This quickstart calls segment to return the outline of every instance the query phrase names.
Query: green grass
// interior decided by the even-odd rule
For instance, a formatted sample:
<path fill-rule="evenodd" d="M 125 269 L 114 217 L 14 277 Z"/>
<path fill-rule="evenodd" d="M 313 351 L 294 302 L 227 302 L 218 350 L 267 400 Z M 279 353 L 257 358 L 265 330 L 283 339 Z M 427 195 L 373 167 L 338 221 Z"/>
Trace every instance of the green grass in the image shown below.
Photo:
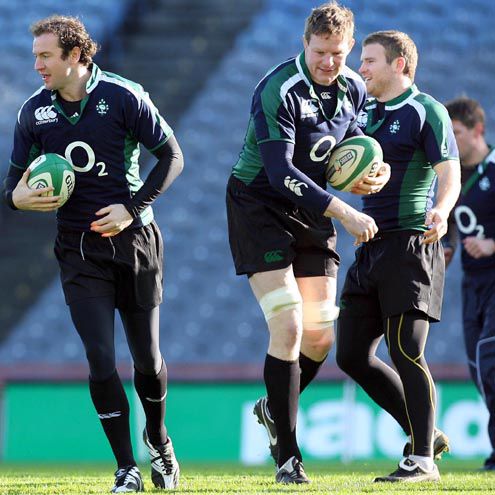
<path fill-rule="evenodd" d="M 167 493 L 206 495 L 210 494 L 221 495 L 245 495 L 286 493 L 331 494 L 344 494 L 375 493 L 400 494 L 411 493 L 492 495 L 495 487 L 495 473 L 478 472 L 479 462 L 463 462 L 451 460 L 444 460 L 439 465 L 442 476 L 442 482 L 417 485 L 377 484 L 371 483 L 374 476 L 390 472 L 395 468 L 392 461 L 353 463 L 346 465 L 335 462 L 306 463 L 306 470 L 312 481 L 311 485 L 299 486 L 282 486 L 274 482 L 274 470 L 271 466 L 257 467 L 244 467 L 232 464 L 212 465 L 184 464 L 182 469 L 180 489 Z M 113 483 L 113 465 L 30 465 L 0 464 L 0 495 L 35 495 L 96 494 L 108 493 Z M 140 465 L 144 477 L 146 493 L 165 493 L 154 488 L 149 478 L 149 466 Z"/>

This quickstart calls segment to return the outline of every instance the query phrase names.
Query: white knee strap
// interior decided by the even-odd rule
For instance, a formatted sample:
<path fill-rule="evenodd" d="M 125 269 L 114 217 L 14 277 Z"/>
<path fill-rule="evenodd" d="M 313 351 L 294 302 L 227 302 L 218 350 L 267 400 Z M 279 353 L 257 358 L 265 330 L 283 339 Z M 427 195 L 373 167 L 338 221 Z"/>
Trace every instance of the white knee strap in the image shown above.
<path fill-rule="evenodd" d="M 303 307 L 303 326 L 314 329 L 319 329 L 332 326 L 332 322 L 338 318 L 339 314 L 339 307 L 335 306 L 334 302 L 330 300 L 323 300 L 325 301 L 309 302 L 303 302 L 302 309 Z"/>
<path fill-rule="evenodd" d="M 279 288 L 267 293 L 259 300 L 259 304 L 264 314 L 266 321 L 281 313 L 281 312 L 296 308 L 301 305 L 302 299 L 297 286 L 295 285 Z"/>

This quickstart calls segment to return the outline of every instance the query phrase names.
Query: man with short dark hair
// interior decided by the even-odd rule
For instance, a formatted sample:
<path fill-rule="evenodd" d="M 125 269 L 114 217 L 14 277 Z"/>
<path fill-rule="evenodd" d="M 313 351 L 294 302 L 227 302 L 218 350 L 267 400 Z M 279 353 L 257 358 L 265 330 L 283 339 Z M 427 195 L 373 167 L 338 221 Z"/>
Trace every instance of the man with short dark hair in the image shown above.
<path fill-rule="evenodd" d="M 375 402 L 391 414 L 410 438 L 397 470 L 390 475 L 376 478 L 378 482 L 405 482 L 436 481 L 440 477 L 433 458 L 448 448 L 448 440 L 435 426 L 435 387 L 424 356 L 424 352 L 430 323 L 440 319 L 444 279 L 444 261 L 440 238 L 446 233 L 448 216 L 457 199 L 460 187 L 458 154 L 450 120 L 444 107 L 430 96 L 419 91 L 413 82 L 418 58 L 415 44 L 407 34 L 396 31 L 380 31 L 367 36 L 363 42 L 360 72 L 373 99 L 368 102 L 366 133 L 379 141 L 384 153 L 384 160 L 391 165 L 391 179 L 380 192 L 372 196 L 363 196 L 363 211 L 374 218 L 379 228 L 378 235 L 358 248 L 355 261 L 348 271 L 342 293 L 337 342 L 337 364 L 362 387 Z M 389 353 L 397 372 L 374 355 L 384 334 Z M 436 204 L 432 205 L 434 187 L 437 180 Z"/>
<path fill-rule="evenodd" d="M 92 60 L 98 48 L 81 21 L 74 17 L 52 16 L 32 25 L 34 65 L 44 84 L 21 106 L 15 128 L 14 143 L 9 170 L 5 183 L 5 199 L 13 209 L 45 212 L 57 210 L 58 233 L 54 251 L 60 265 L 62 285 L 73 322 L 84 344 L 89 365 L 89 385 L 92 400 L 117 462 L 113 492 L 118 493 L 143 491 L 143 483 L 132 452 L 129 421 L 129 404 L 115 366 L 114 331 L 115 308 L 119 310 L 135 366 L 134 383 L 145 412 L 146 424 L 143 436 L 151 458 L 153 483 L 160 488 L 174 488 L 178 485 L 179 467 L 164 422 L 167 385 L 167 369 L 159 348 L 159 305 L 162 299 L 163 244 L 160 231 L 153 219 L 152 203 L 179 175 L 183 166 L 182 153 L 173 133 L 140 85 L 113 74 L 102 71 Z M 30 189 L 27 184 L 30 162 L 43 153 L 58 153 L 72 164 L 76 176 L 74 192 L 61 208 L 58 196 L 44 196 L 54 188 Z M 145 181 L 141 180 L 138 160 L 140 142 L 158 159 Z M 40 107 L 50 119 L 38 118 Z"/>
<path fill-rule="evenodd" d="M 452 120 L 454 132 L 459 150 L 462 175 L 462 190 L 453 215 L 461 241 L 461 257 L 463 273 L 462 288 L 463 327 L 466 352 L 470 374 L 485 402 L 489 412 L 488 433 L 493 453 L 484 461 L 483 470 L 495 471 L 495 149 L 485 141 L 485 113 L 479 102 L 467 97 L 459 97 L 446 103 L 446 107 Z M 449 230 L 449 244 L 444 247 L 447 265 L 451 260 L 456 244 L 455 226 Z"/>

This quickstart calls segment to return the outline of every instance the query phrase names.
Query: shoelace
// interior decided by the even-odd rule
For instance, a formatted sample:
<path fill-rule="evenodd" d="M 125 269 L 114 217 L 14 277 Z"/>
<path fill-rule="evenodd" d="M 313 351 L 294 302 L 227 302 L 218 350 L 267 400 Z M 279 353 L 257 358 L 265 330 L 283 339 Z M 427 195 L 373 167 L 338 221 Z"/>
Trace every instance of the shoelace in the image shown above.
<path fill-rule="evenodd" d="M 286 471 L 287 475 L 293 480 L 305 475 L 304 470 L 302 465 L 299 462 L 294 465 L 292 470 L 290 472 Z"/>
<path fill-rule="evenodd" d="M 125 468 L 122 468 L 116 471 L 115 475 L 117 479 L 116 481 L 116 485 L 118 486 L 122 486 L 132 481 L 136 482 L 136 475 L 134 474 L 135 468 L 133 467 L 129 469 Z"/>
<path fill-rule="evenodd" d="M 125 477 L 124 482 L 124 484 L 126 484 L 132 481 L 135 482 L 136 480 L 136 478 L 133 471 L 134 471 L 133 469 L 129 471 Z"/>
<path fill-rule="evenodd" d="M 294 478 L 300 477 L 305 475 L 304 470 L 301 464 L 302 463 L 298 463 L 294 466 L 294 470 L 290 473 L 291 478 L 296 479 Z"/>
<path fill-rule="evenodd" d="M 154 460 L 158 462 L 160 468 L 167 474 L 172 474 L 174 466 L 172 459 L 172 450 L 167 442 L 163 447 L 164 448 L 159 449 L 155 447 L 154 448 L 158 455 Z"/>

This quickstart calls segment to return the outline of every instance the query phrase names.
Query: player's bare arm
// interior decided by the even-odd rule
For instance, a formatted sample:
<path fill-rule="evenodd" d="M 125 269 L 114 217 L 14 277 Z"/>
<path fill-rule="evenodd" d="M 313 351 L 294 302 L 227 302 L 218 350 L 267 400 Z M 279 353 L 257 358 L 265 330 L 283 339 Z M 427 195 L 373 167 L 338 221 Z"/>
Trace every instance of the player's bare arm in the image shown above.
<path fill-rule="evenodd" d="M 377 232 L 378 228 L 373 218 L 356 210 L 346 203 L 335 197 L 333 197 L 324 214 L 326 217 L 334 217 L 340 221 L 348 233 L 355 237 L 355 246 L 363 242 L 367 242 L 373 238 Z"/>
<path fill-rule="evenodd" d="M 375 177 L 366 177 L 359 181 L 355 185 L 351 190 L 352 193 L 357 194 L 363 195 L 368 194 L 373 194 L 379 192 L 388 182 L 390 178 L 391 174 L 391 166 L 387 163 L 382 163 Z"/>
<path fill-rule="evenodd" d="M 12 192 L 12 201 L 15 207 L 20 210 L 27 210 L 45 212 L 55 211 L 60 206 L 59 203 L 60 196 L 44 196 L 42 195 L 54 190 L 54 187 L 48 187 L 37 189 L 31 189 L 27 183 L 30 172 L 28 168 L 23 174 L 16 186 Z"/>
<path fill-rule="evenodd" d="M 448 228 L 448 220 L 450 212 L 455 205 L 459 196 L 461 187 L 460 176 L 460 166 L 458 160 L 446 160 L 435 165 L 434 170 L 438 178 L 437 200 L 435 206 L 427 213 L 424 224 L 430 228 L 424 234 L 424 243 L 429 244 L 437 241 L 443 237 L 446 233 Z"/>

